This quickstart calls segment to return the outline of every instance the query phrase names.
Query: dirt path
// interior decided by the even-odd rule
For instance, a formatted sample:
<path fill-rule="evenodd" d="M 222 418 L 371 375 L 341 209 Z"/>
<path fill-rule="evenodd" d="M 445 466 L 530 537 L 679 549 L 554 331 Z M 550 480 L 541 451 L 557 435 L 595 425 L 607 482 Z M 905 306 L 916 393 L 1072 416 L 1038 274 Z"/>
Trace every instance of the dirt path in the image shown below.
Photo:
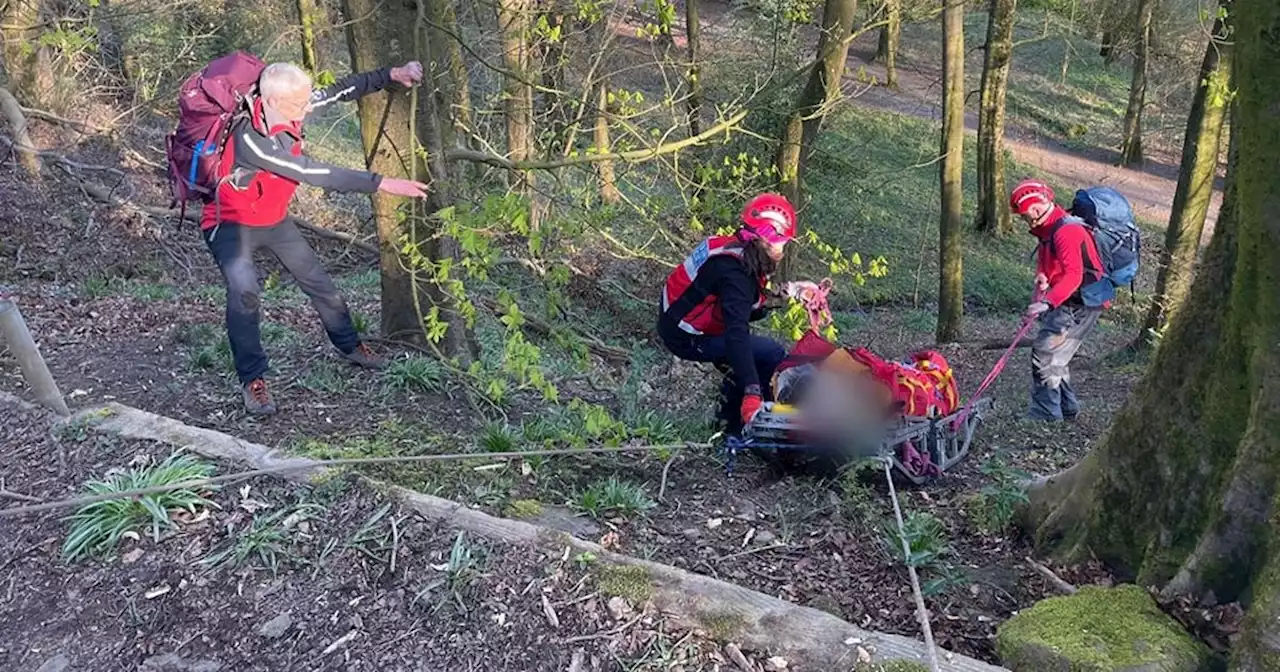
<path fill-rule="evenodd" d="M 1139 170 L 1115 166 L 1117 153 L 1107 149 L 1080 151 L 1011 121 L 1007 123 L 1006 146 L 1019 162 L 1032 166 L 1046 176 L 1063 184 L 1082 185 L 1108 184 L 1120 189 L 1130 200 L 1138 217 L 1162 227 L 1168 222 L 1176 185 L 1178 156 L 1159 155 L 1149 150 L 1148 164 Z M 851 45 L 846 76 L 846 94 L 857 93 L 849 100 L 855 105 L 933 120 L 941 119 L 939 64 L 915 62 L 900 56 L 898 65 L 899 89 L 894 91 L 881 86 L 868 87 L 857 79 L 859 71 L 884 82 L 885 72 L 883 64 L 874 62 L 878 33 L 873 31 L 862 36 Z M 700 6 L 704 37 L 711 54 L 741 42 L 734 35 L 743 20 L 736 10 L 721 2 L 706 2 Z M 1220 183 L 1213 196 L 1205 232 L 1206 240 L 1215 223 L 1222 195 Z M 977 114 L 966 111 L 966 132 L 976 134 Z M 683 34 L 675 39 L 682 45 Z M 1009 175 L 1011 182 L 1021 176 Z M 969 107 L 975 107 L 971 97 Z"/>

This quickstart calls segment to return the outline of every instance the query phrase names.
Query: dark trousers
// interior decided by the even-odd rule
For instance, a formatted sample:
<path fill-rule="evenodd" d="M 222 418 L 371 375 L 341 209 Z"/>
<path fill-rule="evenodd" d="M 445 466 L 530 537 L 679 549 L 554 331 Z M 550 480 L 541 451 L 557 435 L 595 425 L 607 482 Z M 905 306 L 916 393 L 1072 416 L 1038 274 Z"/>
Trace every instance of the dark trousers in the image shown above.
<path fill-rule="evenodd" d="M 261 248 L 270 251 L 310 299 L 332 343 L 343 353 L 351 353 L 359 342 L 348 308 L 320 261 L 293 222 L 287 219 L 277 225 L 264 227 L 245 226 L 227 221 L 201 233 L 221 272 L 227 288 L 226 318 L 228 335 L 238 377 L 243 384 L 263 376 L 270 368 L 260 337 L 260 286 L 253 254 Z"/>
<path fill-rule="evenodd" d="M 1039 420 L 1060 420 L 1076 416 L 1081 408 L 1071 385 L 1069 363 L 1096 325 L 1102 309 L 1063 305 L 1042 315 L 1040 319 L 1040 328 L 1032 347 L 1032 388 L 1028 417 Z"/>
<path fill-rule="evenodd" d="M 713 363 L 724 375 L 720 395 L 721 405 L 717 416 L 725 422 L 729 433 L 736 434 L 742 430 L 741 405 L 744 394 L 744 387 L 734 376 L 727 357 L 726 340 L 723 336 L 695 336 L 679 330 L 659 327 L 659 333 L 665 346 L 675 356 L 688 361 Z M 786 349 L 774 340 L 760 336 L 751 335 L 751 348 L 756 371 L 762 390 L 762 396 L 767 400 L 772 400 L 771 380 L 777 367 L 786 356 Z"/>

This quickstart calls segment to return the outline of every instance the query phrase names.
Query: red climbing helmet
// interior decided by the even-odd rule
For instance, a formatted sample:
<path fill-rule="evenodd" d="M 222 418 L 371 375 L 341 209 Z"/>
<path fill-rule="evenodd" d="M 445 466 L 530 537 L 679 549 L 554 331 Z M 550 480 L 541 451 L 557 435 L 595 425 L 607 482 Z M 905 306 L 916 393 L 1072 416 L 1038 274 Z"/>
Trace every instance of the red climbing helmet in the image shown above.
<path fill-rule="evenodd" d="M 1010 207 L 1013 213 L 1017 215 L 1025 214 L 1032 205 L 1040 203 L 1054 204 L 1054 193 L 1051 187 L 1039 180 L 1027 179 L 1018 183 L 1011 192 L 1010 201 Z"/>
<path fill-rule="evenodd" d="M 743 237 L 747 239 L 760 238 L 771 244 L 782 244 L 794 239 L 797 227 L 795 209 L 784 196 L 774 193 L 765 193 L 752 198 L 745 206 L 741 216 L 743 227 Z"/>

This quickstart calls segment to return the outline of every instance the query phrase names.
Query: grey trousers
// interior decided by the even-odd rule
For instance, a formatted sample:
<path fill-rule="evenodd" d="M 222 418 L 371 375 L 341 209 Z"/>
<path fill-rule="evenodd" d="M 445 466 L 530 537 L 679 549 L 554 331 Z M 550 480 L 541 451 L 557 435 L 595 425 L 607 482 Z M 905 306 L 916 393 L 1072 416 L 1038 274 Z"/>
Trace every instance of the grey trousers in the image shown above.
<path fill-rule="evenodd" d="M 1032 388 L 1028 416 L 1033 419 L 1050 421 L 1074 418 L 1081 409 L 1070 383 L 1069 362 L 1096 325 L 1102 309 L 1063 305 L 1042 315 L 1040 327 L 1032 347 Z"/>

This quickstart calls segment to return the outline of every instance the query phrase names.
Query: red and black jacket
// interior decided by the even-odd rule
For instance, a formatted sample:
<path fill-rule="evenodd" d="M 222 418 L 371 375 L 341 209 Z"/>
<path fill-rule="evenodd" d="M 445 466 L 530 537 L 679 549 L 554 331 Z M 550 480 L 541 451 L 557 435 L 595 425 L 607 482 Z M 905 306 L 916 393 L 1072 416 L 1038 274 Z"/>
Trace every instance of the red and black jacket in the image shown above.
<path fill-rule="evenodd" d="M 268 129 L 261 99 L 251 99 L 249 114 L 235 122 L 223 154 L 219 173 L 222 177 L 214 200 L 203 207 L 201 229 L 211 229 L 221 222 L 232 222 L 247 226 L 274 226 L 283 220 L 298 185 L 305 184 L 331 190 L 371 193 L 377 191 L 383 177 L 366 171 L 343 168 L 312 159 L 303 153 L 304 137 L 301 123 L 280 124 Z M 349 76 L 329 87 L 316 91 L 312 98 L 313 109 L 337 102 L 345 102 L 383 89 L 391 84 L 390 67 Z"/>
<path fill-rule="evenodd" d="M 738 382 L 750 393 L 759 394 L 760 383 L 752 352 L 749 323 L 764 316 L 766 278 L 752 276 L 742 259 L 743 251 L 740 240 L 733 235 L 706 239 L 679 265 L 671 271 L 664 283 L 658 329 L 663 339 L 713 337 L 724 337 L 728 361 Z"/>
<path fill-rule="evenodd" d="M 1049 284 L 1044 299 L 1051 307 L 1056 308 L 1067 302 L 1082 303 L 1079 297 L 1079 288 L 1104 277 L 1102 262 L 1092 235 L 1082 222 L 1058 208 L 1050 218 L 1051 223 L 1032 228 L 1030 232 L 1039 239 L 1040 244 L 1037 250 L 1037 271 L 1045 275 Z"/>

